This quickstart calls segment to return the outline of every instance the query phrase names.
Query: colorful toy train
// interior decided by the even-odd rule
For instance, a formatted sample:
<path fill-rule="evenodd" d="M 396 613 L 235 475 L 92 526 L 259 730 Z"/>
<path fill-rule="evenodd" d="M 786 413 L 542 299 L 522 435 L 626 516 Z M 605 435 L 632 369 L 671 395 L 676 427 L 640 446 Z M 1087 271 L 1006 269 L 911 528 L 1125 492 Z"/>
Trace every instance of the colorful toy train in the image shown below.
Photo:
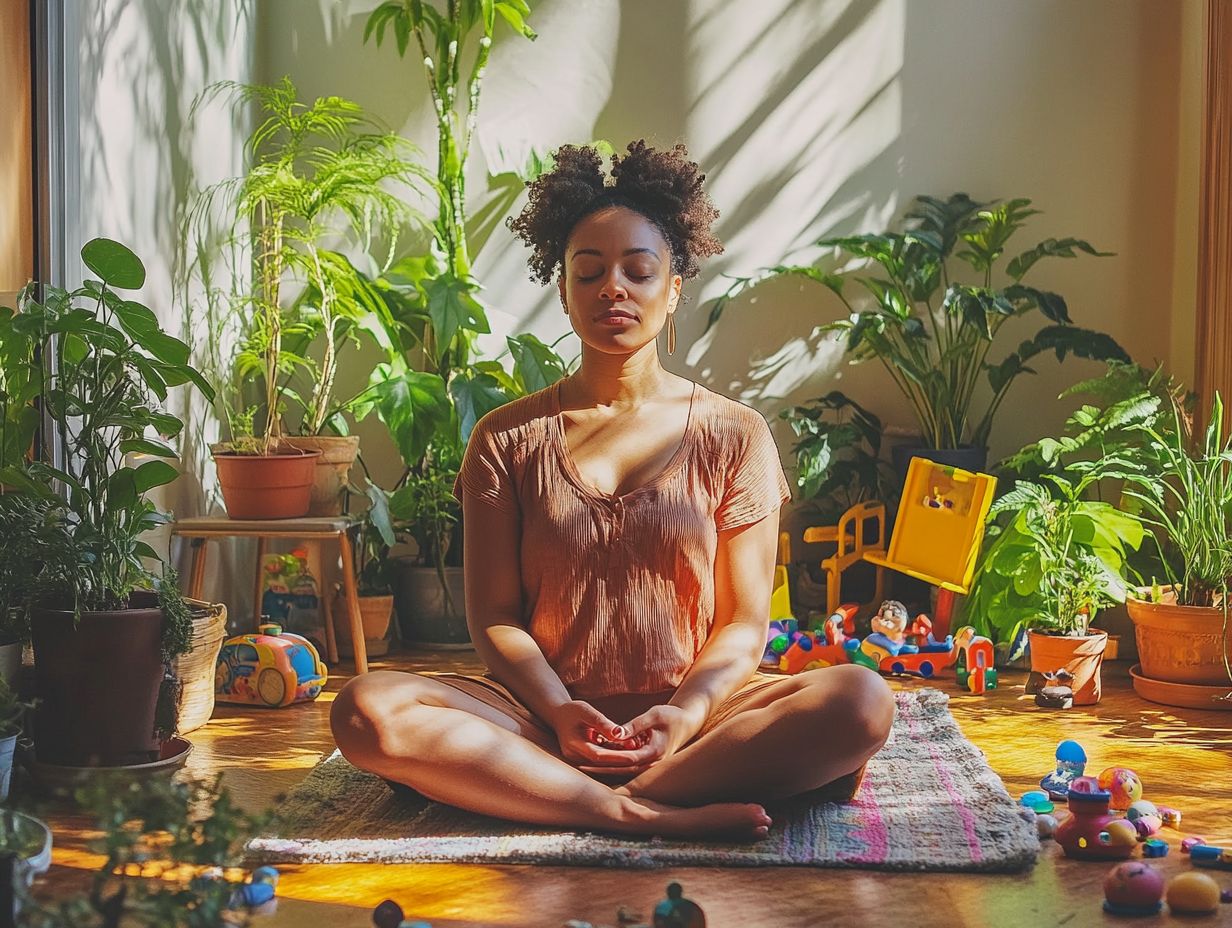
<path fill-rule="evenodd" d="M 276 623 L 261 624 L 259 633 L 241 635 L 227 640 L 221 650 L 216 667 L 215 686 L 216 699 L 220 701 L 272 707 L 283 707 L 295 702 L 315 700 L 328 680 L 327 671 L 313 645 L 301 636 L 285 632 Z"/>
<path fill-rule="evenodd" d="M 995 687 L 997 679 L 991 640 L 976 635 L 973 627 L 967 626 L 938 642 L 932 635 L 932 623 L 926 615 L 920 615 L 905 629 L 899 642 L 887 644 L 885 636 L 875 632 L 862 640 L 854 636 L 854 619 L 858 606 L 844 603 L 826 619 L 815 623 L 812 630 L 800 629 L 795 618 L 771 621 L 762 665 L 792 674 L 811 669 L 846 663 L 858 663 L 885 674 L 912 675 L 927 679 L 963 660 L 956 672 L 958 683 L 973 693 L 981 694 Z"/>

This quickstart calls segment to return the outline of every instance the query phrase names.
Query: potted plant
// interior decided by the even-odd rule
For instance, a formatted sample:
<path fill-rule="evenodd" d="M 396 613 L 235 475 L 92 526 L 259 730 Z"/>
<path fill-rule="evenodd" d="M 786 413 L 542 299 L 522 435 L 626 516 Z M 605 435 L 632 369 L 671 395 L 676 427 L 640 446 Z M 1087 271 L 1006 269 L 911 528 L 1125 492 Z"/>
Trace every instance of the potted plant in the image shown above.
<path fill-rule="evenodd" d="M 0 899 L 8 900 L 12 908 L 6 914 L 9 925 L 22 912 L 33 880 L 50 869 L 52 854 L 52 834 L 48 825 L 34 816 L 14 809 L 0 809 L 0 854 L 14 854 L 13 866 L 11 874 L 12 885 L 0 891 Z"/>
<path fill-rule="evenodd" d="M 1154 701 L 1173 705 L 1228 708 L 1232 679 L 1232 641 L 1229 636 L 1229 587 L 1232 583 L 1232 436 L 1225 432 L 1223 399 L 1216 393 L 1206 428 L 1197 434 L 1182 403 L 1174 401 L 1169 414 L 1141 427 L 1158 479 L 1129 487 L 1126 494 L 1141 507 L 1142 516 L 1169 556 L 1163 559 L 1166 585 L 1154 584 L 1130 597 L 1127 606 L 1134 625 L 1141 666 L 1133 681 L 1139 693 Z"/>
<path fill-rule="evenodd" d="M 1091 626 L 1101 608 L 1126 600 L 1127 553 L 1140 547 L 1145 533 L 1140 520 L 1089 494 L 1104 480 L 1141 479 L 1145 468 L 1128 458 L 1111 455 L 1092 461 L 1074 461 L 1060 467 L 1037 482 L 1020 480 L 990 508 L 990 525 L 973 581 L 966 613 L 979 632 L 999 641 L 1019 642 L 1021 629 L 1028 629 L 1033 687 L 1043 674 L 1063 669 L 1073 675 L 1074 704 L 1083 705 L 1098 703 L 1101 692 L 1100 670 L 1108 634 Z"/>
<path fill-rule="evenodd" d="M 17 741 L 22 732 L 25 713 L 32 708 L 32 704 L 19 699 L 17 693 L 6 683 L 0 680 L 0 803 L 8 799 L 13 764 Z"/>
<path fill-rule="evenodd" d="M 387 636 L 394 609 L 394 568 L 389 551 L 398 541 L 391 519 L 389 494 L 368 479 L 364 491 L 370 503 L 359 528 L 359 542 L 357 546 L 356 583 L 367 654 L 371 657 L 387 654 L 389 647 Z M 336 623 L 339 651 L 348 657 L 353 650 L 349 623 Z M 334 615 L 344 615 L 341 588 L 335 590 Z"/>
<path fill-rule="evenodd" d="M 203 285 L 213 342 L 210 352 L 214 376 L 228 387 L 218 392 L 232 439 L 214 448 L 226 509 L 234 518 L 280 518 L 340 514 L 346 476 L 358 450 L 358 437 L 349 434 L 348 403 L 336 397 L 340 362 L 347 346 L 358 346 L 364 333 L 381 341 L 383 329 L 372 320 L 389 308 L 369 302 L 373 293 L 350 258 L 338 250 L 339 239 L 367 255 L 383 236 L 386 262 L 372 270 L 386 270 L 395 253 L 399 230 L 420 218 L 406 203 L 406 193 L 416 193 L 425 171 L 411 159 L 415 150 L 393 131 L 378 130 L 357 104 L 337 97 L 319 98 L 310 105 L 299 103 L 294 85 L 287 77 L 274 86 L 221 83 L 208 88 L 203 100 L 223 92 L 259 106 L 261 120 L 245 147 L 251 161 L 243 175 L 214 184 L 199 195 L 188 218 L 188 231 L 197 244 L 192 272 Z M 231 356 L 220 337 L 237 317 L 242 322 L 239 350 L 229 371 L 222 358 Z M 299 435 L 289 434 L 284 421 L 289 403 L 296 407 Z M 252 281 L 237 271 L 251 250 Z M 255 403 L 246 406 L 242 396 L 246 387 L 259 388 Z M 227 287 L 215 280 L 224 269 L 231 273 Z M 309 354 L 312 345 L 320 344 L 319 358 Z M 386 189 L 393 184 L 403 184 L 409 191 Z"/>
<path fill-rule="evenodd" d="M 88 892 L 41 902 L 23 893 L 26 910 L 22 924 L 37 928 L 118 928 L 129 925 L 156 928 L 214 928 L 221 925 L 247 925 L 252 914 L 242 900 L 245 883 L 242 866 L 244 845 L 275 820 L 269 812 L 253 813 L 242 810 L 218 779 L 190 778 L 160 778 L 141 783 L 115 778 L 102 780 L 75 791 L 76 803 L 88 813 L 99 836 L 91 839 L 88 848 L 103 859 L 92 875 Z M 269 878 L 277 882 L 276 870 Z"/>
<path fill-rule="evenodd" d="M 460 507 L 451 492 L 472 426 L 486 413 L 522 395 L 542 389 L 566 374 L 566 365 L 553 348 L 529 333 L 506 339 L 513 363 L 510 373 L 498 359 L 480 360 L 475 339 L 491 329 L 472 273 L 466 205 L 466 168 L 477 119 L 481 92 L 498 16 L 526 39 L 536 36 L 525 20 L 531 10 L 523 0 L 482 0 L 438 6 L 418 0 L 385 0 L 368 17 L 364 35 L 380 44 L 388 31 L 393 34 L 399 55 L 411 53 L 421 61 L 437 117 L 437 212 L 429 252 L 405 258 L 369 283 L 391 309 L 381 320 L 387 325 L 388 360 L 374 371 L 367 390 L 358 399 L 357 416 L 374 410 L 390 430 L 405 467 L 388 500 L 392 523 L 398 538 L 415 542 L 415 554 L 392 559 L 396 570 L 395 605 L 404 642 L 431 646 L 468 646 L 462 588 Z M 533 156 L 524 180 L 551 166 L 550 160 Z"/>
<path fill-rule="evenodd" d="M 716 324 L 726 306 L 738 295 L 761 282 L 786 275 L 800 275 L 832 290 L 847 311 L 846 317 L 821 328 L 840 333 L 853 362 L 878 359 L 909 402 L 920 429 L 922 443 L 892 448 L 895 467 L 902 478 L 912 455 L 977 472 L 985 468 L 988 441 L 995 416 L 1016 377 L 1033 371 L 1028 362 L 1049 349 L 1062 361 L 1068 353 L 1084 358 L 1129 360 L 1123 349 L 1110 336 L 1073 326 L 1066 301 L 1061 295 L 1029 286 L 1022 281 L 1038 261 L 1046 257 L 1075 257 L 1077 252 L 1105 256 L 1086 241 L 1074 238 L 1049 238 L 1011 258 L 1005 267 L 1006 282 L 994 286 L 994 271 L 1012 237 L 1036 211 L 1025 198 L 982 204 L 959 192 L 944 200 L 920 195 L 906 218 L 911 226 L 904 231 L 830 238 L 816 243 L 874 263 L 881 274 L 841 275 L 810 265 L 781 264 L 750 277 L 738 278 L 713 305 L 707 329 Z M 1049 323 L 1000 359 L 987 358 L 1006 321 L 1038 310 Z M 869 305 L 856 307 L 843 292 L 849 276 L 872 297 Z M 971 266 L 974 282 L 959 282 L 955 258 Z M 984 377 L 992 393 L 981 409 L 976 405 L 977 387 Z"/>
<path fill-rule="evenodd" d="M 159 557 L 141 536 L 171 518 L 146 499 L 147 491 L 176 479 L 172 448 L 164 442 L 182 430 L 182 421 L 159 407 L 174 386 L 191 383 L 212 399 L 212 389 L 188 361 L 188 345 L 162 331 L 152 311 L 118 292 L 142 287 L 146 273 L 139 259 L 120 243 L 98 238 L 83 246 L 81 260 L 97 276 L 70 293 L 47 285 L 41 303 L 34 298 L 34 284 L 21 292 L 18 311 L 0 309 L 0 353 L 3 357 L 0 408 L 5 422 L 21 421 L 20 409 L 36 403 L 49 427 L 38 434 L 40 452 L 32 462 L 7 456 L 0 464 L 0 477 L 27 512 L 31 521 L 6 539 L 21 559 L 14 569 L 26 575 L 17 606 L 30 625 L 35 657 L 35 747 L 39 762 L 78 766 L 109 766 L 152 761 L 173 724 L 175 679 L 166 670 L 171 661 L 189 648 L 190 614 L 173 581 L 153 575 L 144 560 Z M 25 449 L 35 437 L 36 416 L 19 441 L 5 447 Z M 153 456 L 136 467 L 127 462 L 130 451 Z"/>

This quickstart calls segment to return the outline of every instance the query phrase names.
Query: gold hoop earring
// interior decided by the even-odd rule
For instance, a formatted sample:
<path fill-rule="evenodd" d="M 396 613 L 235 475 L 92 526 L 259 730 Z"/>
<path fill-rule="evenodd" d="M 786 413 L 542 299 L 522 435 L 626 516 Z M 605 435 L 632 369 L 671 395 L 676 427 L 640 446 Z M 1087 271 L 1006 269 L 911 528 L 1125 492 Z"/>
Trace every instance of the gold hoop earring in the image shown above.
<path fill-rule="evenodd" d="M 668 323 L 667 346 L 667 352 L 670 356 L 674 354 L 676 339 L 676 333 L 674 319 L 674 313 L 669 314 Z"/>

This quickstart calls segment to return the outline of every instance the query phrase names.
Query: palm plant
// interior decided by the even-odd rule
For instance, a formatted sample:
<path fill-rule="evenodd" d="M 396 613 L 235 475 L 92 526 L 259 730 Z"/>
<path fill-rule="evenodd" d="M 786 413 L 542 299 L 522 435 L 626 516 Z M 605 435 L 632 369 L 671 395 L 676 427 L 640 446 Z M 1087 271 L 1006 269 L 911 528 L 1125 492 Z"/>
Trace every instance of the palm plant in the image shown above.
<path fill-rule="evenodd" d="M 198 255 L 193 270 L 204 284 L 212 318 L 210 334 L 215 337 L 227 327 L 218 321 L 239 313 L 244 338 L 229 377 L 218 369 L 219 380 L 231 380 L 231 399 L 238 396 L 246 381 L 262 385 L 264 422 L 259 439 L 241 450 L 268 452 L 281 439 L 286 398 L 298 402 L 302 413 L 301 433 L 315 435 L 330 427 L 343 434 L 347 429 L 341 414 L 347 407 L 333 398 L 341 346 L 367 328 L 374 308 L 365 301 L 359 272 L 347 257 L 325 243 L 339 235 L 367 255 L 384 235 L 385 268 L 392 262 L 400 229 L 421 219 L 390 186 L 400 184 L 415 190 L 428 177 L 414 159 L 415 149 L 393 132 L 379 130 L 356 103 L 336 97 L 317 98 L 311 105 L 300 103 L 289 77 L 272 86 L 223 82 L 210 87 L 196 105 L 223 94 L 243 104 L 257 104 L 263 118 L 245 145 L 250 164 L 243 175 L 214 184 L 200 194 L 188 219 Z M 254 413 L 235 404 L 225 409 L 227 421 L 241 434 Z M 298 371 L 309 374 L 312 386 L 303 397 L 292 382 Z M 308 358 L 307 347 L 320 336 L 322 349 L 320 361 Z M 221 270 L 230 278 L 223 286 L 215 282 Z M 216 363 L 225 353 L 217 343 L 213 346 Z M 288 287 L 298 288 L 290 301 L 285 297 Z M 222 230 L 217 227 L 220 212 L 227 219 Z M 219 253 L 226 267 L 215 268 Z M 244 265 L 251 256 L 251 277 Z"/>
<path fill-rule="evenodd" d="M 877 359 L 909 402 L 925 441 L 933 448 L 987 447 L 993 421 L 1014 380 L 1023 373 L 1034 373 L 1029 362 L 1049 350 L 1061 361 L 1069 354 L 1092 359 L 1129 359 L 1110 336 L 1073 326 L 1065 298 L 1022 282 L 1037 262 L 1046 257 L 1107 256 L 1081 238 L 1049 238 L 1011 258 L 1004 268 L 1008 283 L 994 287 L 994 273 L 1012 237 L 1037 212 L 1026 198 L 982 204 L 959 192 L 944 200 L 920 195 L 906 217 L 911 226 L 904 231 L 824 239 L 816 244 L 874 263 L 881 275 L 840 275 L 812 265 L 781 264 L 749 277 L 739 277 L 713 305 L 707 329 L 716 324 L 727 305 L 743 292 L 767 280 L 789 275 L 803 276 L 833 291 L 847 311 L 847 317 L 820 327 L 843 335 L 853 362 Z M 1005 323 L 1037 310 L 1051 323 L 997 361 L 987 358 Z M 843 294 L 847 276 L 851 276 L 873 298 L 870 308 L 858 308 Z M 975 284 L 958 281 L 951 263 L 954 258 L 969 265 L 976 275 Z M 981 413 L 975 405 L 977 387 L 984 378 L 992 392 Z"/>

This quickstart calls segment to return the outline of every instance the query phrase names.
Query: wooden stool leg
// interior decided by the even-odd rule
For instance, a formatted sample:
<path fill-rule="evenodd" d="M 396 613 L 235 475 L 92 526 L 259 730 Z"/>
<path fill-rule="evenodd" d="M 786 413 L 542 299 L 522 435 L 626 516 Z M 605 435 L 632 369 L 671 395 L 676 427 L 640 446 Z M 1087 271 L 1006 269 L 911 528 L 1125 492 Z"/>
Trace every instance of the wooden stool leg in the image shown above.
<path fill-rule="evenodd" d="M 366 645 L 356 585 L 354 554 L 350 537 L 346 530 L 339 534 L 343 575 L 342 580 L 348 608 L 354 653 L 356 675 L 368 672 Z"/>
<path fill-rule="evenodd" d="M 262 596 L 264 587 L 263 580 L 263 562 L 266 554 L 267 540 L 264 536 L 257 536 L 256 543 L 254 594 L 253 606 L 254 612 L 254 629 L 258 629 L 261 623 L 262 611 Z"/>
<path fill-rule="evenodd" d="M 328 662 L 332 665 L 337 665 L 339 661 L 339 654 L 333 614 L 333 603 L 336 585 L 332 580 L 333 567 L 326 569 L 323 565 L 322 590 L 321 588 L 323 614 L 325 627 L 325 642 Z"/>
<path fill-rule="evenodd" d="M 191 563 L 188 594 L 189 598 L 200 600 L 202 594 L 206 562 L 206 551 L 207 539 L 202 537 L 191 538 L 192 558 Z"/>

